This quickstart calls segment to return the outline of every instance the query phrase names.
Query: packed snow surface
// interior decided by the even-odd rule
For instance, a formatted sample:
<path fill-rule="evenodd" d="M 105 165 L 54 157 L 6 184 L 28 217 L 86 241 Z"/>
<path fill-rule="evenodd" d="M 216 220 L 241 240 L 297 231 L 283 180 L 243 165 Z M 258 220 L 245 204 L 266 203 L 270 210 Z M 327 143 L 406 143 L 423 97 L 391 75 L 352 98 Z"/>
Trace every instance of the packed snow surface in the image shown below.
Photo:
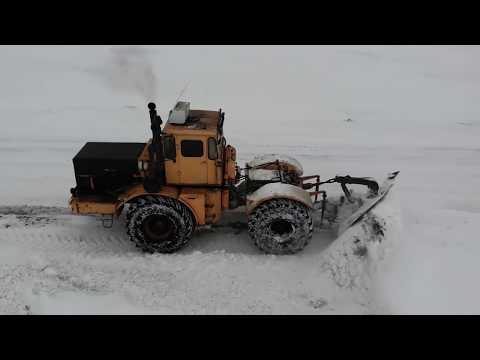
<path fill-rule="evenodd" d="M 4 46 L 0 48 L 0 173 L 0 314 L 178 313 L 183 314 L 357 314 L 380 313 L 407 314 L 480 314 L 478 228 L 480 221 L 480 198 L 477 191 L 480 178 L 480 69 L 480 48 L 476 46 L 268 46 L 111 47 L 107 46 Z M 335 242 L 333 232 L 316 226 L 311 244 L 300 254 L 282 257 L 260 254 L 247 236 L 246 220 L 241 211 L 226 215 L 219 226 L 200 230 L 187 248 L 173 255 L 143 255 L 127 240 L 122 219 L 106 230 L 96 218 L 72 216 L 67 209 L 69 190 L 74 184 L 72 158 L 87 141 L 145 141 L 150 135 L 147 103 L 154 100 L 164 120 L 187 81 L 190 87 L 180 100 L 192 101 L 192 107 L 226 111 L 225 133 L 230 144 L 237 148 L 239 166 L 259 155 L 277 153 L 295 157 L 302 165 L 305 175 L 318 174 L 325 180 L 336 175 L 368 176 L 382 181 L 389 171 L 401 172 L 391 192 L 361 224 L 351 227 Z M 337 184 L 325 185 L 330 199 L 341 193 Z"/>
<path fill-rule="evenodd" d="M 140 253 L 126 237 L 123 224 L 118 222 L 113 229 L 105 229 L 93 218 L 84 218 L 63 214 L 60 207 L 57 214 L 43 214 L 42 208 L 25 215 L 27 208 L 21 207 L 0 218 L 0 237 L 2 241 L 0 303 L 1 313 L 38 314 L 156 313 L 173 314 L 262 314 L 296 313 L 305 314 L 360 313 L 365 314 L 375 310 L 368 293 L 369 281 L 363 279 L 363 255 L 352 255 L 352 261 L 338 263 L 344 256 L 342 251 L 325 251 L 332 243 L 333 233 L 318 229 L 309 250 L 295 256 L 282 256 L 264 255 L 255 248 L 248 237 L 243 213 L 234 213 L 229 217 L 232 222 L 199 231 L 189 247 L 173 255 L 149 255 Z M 346 243 L 345 249 L 353 248 Z"/>

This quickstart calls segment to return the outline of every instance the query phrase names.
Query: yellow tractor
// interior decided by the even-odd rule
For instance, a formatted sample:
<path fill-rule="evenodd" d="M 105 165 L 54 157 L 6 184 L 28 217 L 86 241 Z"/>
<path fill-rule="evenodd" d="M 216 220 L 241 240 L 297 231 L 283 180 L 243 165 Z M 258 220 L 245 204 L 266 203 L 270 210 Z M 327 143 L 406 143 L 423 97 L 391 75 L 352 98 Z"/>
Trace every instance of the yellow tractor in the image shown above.
<path fill-rule="evenodd" d="M 197 227 L 218 223 L 225 210 L 244 206 L 248 217 L 248 231 L 256 246 L 268 254 L 291 254 L 302 250 L 312 238 L 313 226 L 312 212 L 320 209 L 322 222 L 327 204 L 325 191 L 318 189 L 322 184 L 336 182 L 341 184 L 347 200 L 354 201 L 346 184 L 361 184 L 369 187 L 369 198 L 339 227 L 343 231 L 357 221 L 387 194 L 398 172 L 392 173 L 381 188 L 374 179 L 340 176 L 321 182 L 319 175 L 303 176 L 303 168 L 293 157 L 270 155 L 256 157 L 242 169 L 237 166 L 235 148 L 227 144 L 223 131 L 225 113 L 221 111 L 193 110 L 188 102 L 178 102 L 169 113 L 168 120 L 162 130 L 162 120 L 158 114 L 154 103 L 148 103 L 152 134 L 152 138 L 146 143 L 87 142 L 73 159 L 76 182 L 76 187 L 71 189 L 70 206 L 74 214 L 93 214 L 102 216 L 104 226 L 110 227 L 114 219 L 126 208 L 126 224 L 128 236 L 138 247 L 147 252 L 170 253 L 180 249 L 188 243 Z"/>

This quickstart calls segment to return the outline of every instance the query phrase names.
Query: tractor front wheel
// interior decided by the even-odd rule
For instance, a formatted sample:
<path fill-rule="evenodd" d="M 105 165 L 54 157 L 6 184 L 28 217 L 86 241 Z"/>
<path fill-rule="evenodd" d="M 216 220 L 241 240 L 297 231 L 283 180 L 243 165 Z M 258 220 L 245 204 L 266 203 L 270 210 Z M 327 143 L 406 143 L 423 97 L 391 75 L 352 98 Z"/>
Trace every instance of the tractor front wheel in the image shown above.
<path fill-rule="evenodd" d="M 274 199 L 265 202 L 257 207 L 250 215 L 248 221 L 248 231 L 256 246 L 266 253 L 279 255 L 296 253 L 302 250 L 309 242 L 312 236 L 313 230 L 313 221 L 311 211 L 309 208 L 299 202 L 287 199 Z"/>
<path fill-rule="evenodd" d="M 127 214 L 127 234 L 134 243 L 143 250 L 150 253 L 171 253 L 176 251 L 186 245 L 191 238 L 194 228 L 194 219 L 192 214 L 188 208 L 182 203 L 177 200 L 169 198 L 149 196 L 149 197 L 139 199 L 130 205 L 130 208 Z"/>

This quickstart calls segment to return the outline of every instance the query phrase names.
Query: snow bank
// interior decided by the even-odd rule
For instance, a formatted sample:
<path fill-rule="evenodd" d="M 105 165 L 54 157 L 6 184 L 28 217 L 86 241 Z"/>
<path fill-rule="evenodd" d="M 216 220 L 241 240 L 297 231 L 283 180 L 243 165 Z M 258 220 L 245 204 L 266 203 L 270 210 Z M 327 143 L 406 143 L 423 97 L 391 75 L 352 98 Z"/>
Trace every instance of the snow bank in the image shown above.
<path fill-rule="evenodd" d="M 384 270 L 385 263 L 388 263 L 392 250 L 396 248 L 401 240 L 401 231 L 402 225 L 401 218 L 394 202 L 388 196 L 380 203 L 359 222 L 347 230 L 330 245 L 322 255 L 322 269 L 326 271 L 338 287 L 354 291 L 369 304 L 371 312 L 385 312 L 383 305 L 376 295 L 378 277 Z"/>

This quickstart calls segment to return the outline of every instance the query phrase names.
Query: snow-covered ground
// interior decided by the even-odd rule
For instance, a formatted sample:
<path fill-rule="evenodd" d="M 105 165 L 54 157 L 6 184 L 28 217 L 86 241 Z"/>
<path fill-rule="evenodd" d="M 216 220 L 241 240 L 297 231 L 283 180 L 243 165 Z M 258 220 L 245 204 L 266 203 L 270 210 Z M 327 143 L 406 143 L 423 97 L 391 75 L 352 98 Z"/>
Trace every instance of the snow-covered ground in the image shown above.
<path fill-rule="evenodd" d="M 480 178 L 480 85 L 480 47 L 400 46 L 387 47 L 333 46 L 251 46 L 114 48 L 105 46 L 41 47 L 1 47 L 0 52 L 0 275 L 0 313 L 306 313 L 323 314 L 346 313 L 480 313 L 480 291 L 476 288 L 480 250 L 477 233 L 480 216 L 480 197 L 477 190 Z M 261 153 L 284 153 L 301 161 L 305 174 L 318 173 L 324 178 L 345 174 L 383 179 L 388 171 L 401 170 L 397 183 L 387 199 L 372 213 L 389 223 L 382 244 L 369 244 L 368 260 L 351 254 L 350 239 L 363 230 L 359 225 L 336 242 L 332 233 L 317 229 L 311 244 L 301 254 L 285 257 L 260 255 L 245 233 L 245 219 L 237 212 L 225 217 L 221 226 L 197 233 L 190 246 L 174 255 L 142 255 L 127 241 L 121 221 L 108 231 L 92 218 L 70 216 L 66 208 L 70 188 L 74 185 L 72 158 L 86 141 L 142 141 L 150 136 L 146 102 L 154 100 L 164 118 L 182 89 L 190 81 L 186 96 L 194 108 L 221 108 L 226 112 L 225 131 L 230 143 L 237 147 L 240 165 Z M 337 186 L 327 185 L 330 194 L 339 193 Z"/>

